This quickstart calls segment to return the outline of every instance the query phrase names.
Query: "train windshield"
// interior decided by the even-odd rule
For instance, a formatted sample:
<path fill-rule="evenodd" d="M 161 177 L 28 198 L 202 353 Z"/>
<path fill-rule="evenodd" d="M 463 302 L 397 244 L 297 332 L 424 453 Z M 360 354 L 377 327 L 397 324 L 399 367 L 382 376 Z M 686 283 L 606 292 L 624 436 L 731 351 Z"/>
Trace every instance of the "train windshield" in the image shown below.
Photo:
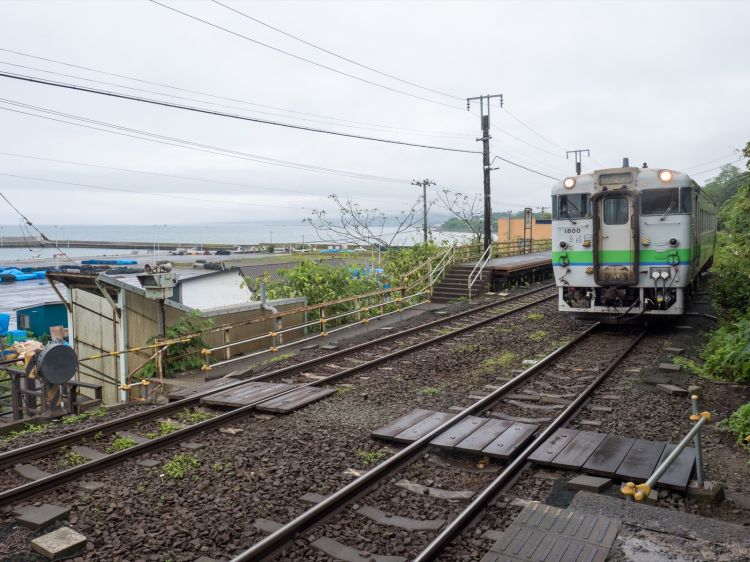
<path fill-rule="evenodd" d="M 571 219 L 586 218 L 590 217 L 590 211 L 588 203 L 588 194 L 571 194 L 569 195 L 563 195 L 553 196 L 553 219 Z"/>
<path fill-rule="evenodd" d="M 692 188 L 685 187 L 681 188 L 669 188 L 646 190 L 641 193 L 641 215 L 648 215 L 688 214 L 692 211 L 691 198 Z"/>

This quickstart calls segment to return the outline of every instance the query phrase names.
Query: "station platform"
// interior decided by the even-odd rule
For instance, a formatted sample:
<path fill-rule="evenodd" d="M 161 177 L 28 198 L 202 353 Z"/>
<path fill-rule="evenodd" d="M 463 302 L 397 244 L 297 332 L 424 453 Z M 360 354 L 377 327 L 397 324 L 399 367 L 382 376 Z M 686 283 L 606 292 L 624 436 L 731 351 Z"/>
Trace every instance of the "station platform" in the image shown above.
<path fill-rule="evenodd" d="M 485 269 L 491 271 L 500 276 L 507 276 L 518 272 L 531 270 L 535 268 L 551 267 L 552 259 L 552 251 L 546 251 L 502 257 L 493 258 L 487 262 Z M 473 266 L 478 262 L 474 261 L 466 264 Z"/>
<path fill-rule="evenodd" d="M 488 261 L 483 270 L 481 277 L 469 289 L 468 284 L 469 280 L 475 273 L 474 269 L 477 264 L 477 260 L 454 264 L 445 274 L 443 279 L 434 289 L 432 297 L 433 302 L 450 302 L 465 297 L 476 298 L 488 290 L 503 290 L 509 287 L 521 284 L 530 284 L 543 281 L 552 274 L 552 251 L 544 251 L 503 257 L 493 258 Z"/>

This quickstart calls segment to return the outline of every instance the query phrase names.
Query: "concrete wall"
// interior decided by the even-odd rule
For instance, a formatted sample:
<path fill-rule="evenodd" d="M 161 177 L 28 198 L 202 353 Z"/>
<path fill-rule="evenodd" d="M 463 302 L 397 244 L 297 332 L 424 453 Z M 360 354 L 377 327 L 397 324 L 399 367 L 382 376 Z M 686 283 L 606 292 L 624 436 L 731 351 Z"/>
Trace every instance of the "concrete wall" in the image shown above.
<path fill-rule="evenodd" d="M 249 302 L 253 295 L 249 288 L 243 285 L 243 278 L 240 272 L 236 270 L 230 270 L 187 279 L 179 283 L 179 300 L 181 304 L 200 310 L 229 306 Z"/>
<path fill-rule="evenodd" d="M 515 241 L 524 238 L 524 219 L 521 217 L 515 217 L 510 219 L 510 239 L 509 232 L 508 217 L 502 218 L 501 216 L 498 220 L 498 241 L 501 242 Z M 532 240 L 544 240 L 551 239 L 551 221 L 544 221 L 547 223 L 540 223 L 534 218 L 531 236 Z"/>

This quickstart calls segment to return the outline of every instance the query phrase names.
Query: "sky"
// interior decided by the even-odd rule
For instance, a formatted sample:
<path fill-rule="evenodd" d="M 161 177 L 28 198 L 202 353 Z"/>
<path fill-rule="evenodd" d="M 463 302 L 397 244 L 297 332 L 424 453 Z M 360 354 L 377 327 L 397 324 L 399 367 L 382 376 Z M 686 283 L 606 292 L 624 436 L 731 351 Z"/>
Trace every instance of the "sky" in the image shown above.
<path fill-rule="evenodd" d="M 517 165 L 495 160 L 492 173 L 492 205 L 495 212 L 548 205 L 553 180 L 574 174 L 574 162 L 566 159 L 565 150 L 590 149 L 583 171 L 619 166 L 623 161 L 688 171 L 701 183 L 717 173 L 716 167 L 739 160 L 737 150 L 750 141 L 749 2 L 245 2 L 221 0 L 226 5 L 281 31 L 274 30 L 211 1 L 158 1 L 206 21 L 201 22 L 149 1 L 89 2 L 4 0 L 0 5 L 0 71 L 258 118 L 340 132 L 469 151 L 481 151 L 478 105 L 467 111 L 465 97 L 503 93 L 503 108 L 495 98 L 491 106 L 491 153 Z M 410 182 L 427 178 L 438 184 L 430 190 L 451 189 L 471 196 L 482 192 L 482 155 L 383 143 L 298 130 L 163 107 L 0 77 L 0 192 L 37 224 L 180 224 L 239 221 L 298 221 L 320 208 L 335 212 L 329 194 L 350 198 L 361 206 L 396 213 L 413 205 L 421 190 Z M 284 32 L 398 79 L 390 78 L 286 36 Z M 0 224 L 16 224 L 19 216 L 0 200 Z M 280 52 L 269 46 L 328 67 L 324 68 Z"/>

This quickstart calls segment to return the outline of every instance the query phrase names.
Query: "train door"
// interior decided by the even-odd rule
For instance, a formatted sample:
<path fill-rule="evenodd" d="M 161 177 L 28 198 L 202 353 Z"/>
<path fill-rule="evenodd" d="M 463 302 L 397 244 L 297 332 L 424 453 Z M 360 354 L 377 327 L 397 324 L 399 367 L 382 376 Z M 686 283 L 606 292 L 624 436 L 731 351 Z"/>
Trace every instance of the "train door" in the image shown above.
<path fill-rule="evenodd" d="M 626 285 L 638 283 L 638 248 L 637 244 L 638 218 L 635 206 L 635 199 L 629 192 L 604 192 L 598 196 L 594 206 L 595 215 L 594 252 L 594 273 L 596 283 L 600 285 Z"/>

